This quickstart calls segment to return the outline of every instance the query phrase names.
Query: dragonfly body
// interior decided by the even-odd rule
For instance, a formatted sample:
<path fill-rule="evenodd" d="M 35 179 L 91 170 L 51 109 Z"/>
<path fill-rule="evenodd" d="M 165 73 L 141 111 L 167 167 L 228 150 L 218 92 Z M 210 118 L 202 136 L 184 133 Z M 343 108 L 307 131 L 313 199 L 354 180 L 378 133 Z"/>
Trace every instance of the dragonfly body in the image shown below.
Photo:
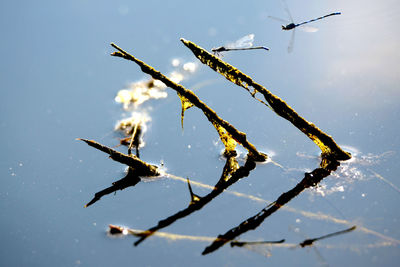
<path fill-rule="evenodd" d="M 260 49 L 269 50 L 269 48 L 264 46 L 259 46 L 253 47 L 254 35 L 255 34 L 250 34 L 241 38 L 235 42 L 227 45 L 214 48 L 210 49 L 214 54 L 218 54 L 222 52 L 231 51 L 247 50 L 251 50 Z"/>
<path fill-rule="evenodd" d="M 282 30 L 291 30 L 297 27 L 299 25 L 297 24 L 291 23 L 287 25 L 285 26 L 286 25 L 282 25 Z"/>
<path fill-rule="evenodd" d="M 282 0 L 283 5 L 285 10 L 287 13 L 290 20 L 290 21 L 285 20 L 277 17 L 270 16 L 268 17 L 288 24 L 284 25 L 282 25 L 282 30 L 287 31 L 292 30 L 292 34 L 290 40 L 288 48 L 288 53 L 292 52 L 294 43 L 295 31 L 296 28 L 298 27 L 302 29 L 307 32 L 314 32 L 318 31 L 318 29 L 313 27 L 305 26 L 303 25 L 331 16 L 338 15 L 342 14 L 340 12 L 336 12 L 307 21 L 299 23 L 294 23 L 292 16 L 284 0 Z"/>
<path fill-rule="evenodd" d="M 218 53 L 222 52 L 227 51 L 227 48 L 223 46 L 219 46 L 221 47 L 213 48 L 210 50 L 214 53 Z"/>
<path fill-rule="evenodd" d="M 301 247 L 310 246 L 316 241 L 330 237 L 342 234 L 349 232 L 350 232 L 356 229 L 356 226 L 351 226 L 353 227 L 340 231 L 336 232 L 319 237 L 311 239 L 307 239 L 303 241 L 303 242 L 299 244 Z"/>
<path fill-rule="evenodd" d="M 282 25 L 282 30 L 291 30 L 295 28 L 303 25 L 309 23 L 325 18 L 330 16 L 337 15 L 341 15 L 341 13 L 339 12 L 335 12 L 330 14 L 329 14 L 318 18 L 303 22 L 298 24 L 292 23 L 286 25 Z"/>
<path fill-rule="evenodd" d="M 211 50 L 212 52 L 217 53 L 226 51 L 230 51 L 245 50 L 249 50 L 260 49 L 269 50 L 269 48 L 268 47 L 260 46 L 255 47 L 241 48 L 227 48 L 223 46 L 215 48 L 213 48 Z"/>

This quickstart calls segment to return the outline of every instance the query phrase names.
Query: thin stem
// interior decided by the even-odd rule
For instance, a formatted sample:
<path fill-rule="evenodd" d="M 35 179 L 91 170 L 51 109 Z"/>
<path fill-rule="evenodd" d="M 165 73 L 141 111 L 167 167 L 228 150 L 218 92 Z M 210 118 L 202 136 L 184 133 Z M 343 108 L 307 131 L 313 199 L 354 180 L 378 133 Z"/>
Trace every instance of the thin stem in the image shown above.
<path fill-rule="evenodd" d="M 128 155 L 131 155 L 131 150 L 133 146 L 133 143 L 135 139 L 137 131 L 138 125 L 138 123 L 136 123 L 134 127 L 134 131 L 133 131 L 132 135 L 128 149 Z M 140 144 L 136 144 L 137 147 Z"/>

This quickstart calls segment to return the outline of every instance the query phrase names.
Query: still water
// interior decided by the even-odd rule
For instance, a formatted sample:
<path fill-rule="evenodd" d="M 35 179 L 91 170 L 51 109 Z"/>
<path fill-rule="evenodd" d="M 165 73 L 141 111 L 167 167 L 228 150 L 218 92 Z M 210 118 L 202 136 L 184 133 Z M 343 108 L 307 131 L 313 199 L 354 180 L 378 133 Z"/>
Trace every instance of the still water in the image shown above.
<path fill-rule="evenodd" d="M 302 266 L 395 266 L 400 260 L 399 202 L 400 197 L 399 158 L 400 65 L 399 41 L 400 4 L 395 0 L 373 1 L 286 1 L 295 22 L 305 21 L 334 12 L 343 14 L 308 24 L 319 29 L 312 33 L 296 29 L 292 52 L 287 53 L 292 36 L 268 16 L 288 18 L 281 1 L 205 1 L 199 2 L 177 1 L 114 2 L 83 0 L 79 1 L 13 1 L 0 3 L 2 39 L 0 127 L 2 144 L 0 193 L 2 214 L 0 222 L 2 233 L 0 256 L 0 266 L 262 266 L 267 265 Z M 264 218 L 255 229 L 243 232 L 234 237 L 235 242 L 278 241 L 285 239 L 283 243 L 251 244 L 236 246 L 229 242 L 206 256 L 201 254 L 215 239 L 244 223 L 265 216 L 270 204 L 318 169 L 321 160 L 319 148 L 294 126 L 254 99 L 243 89 L 233 84 L 201 63 L 178 39 L 183 37 L 209 50 L 235 41 L 249 34 L 255 34 L 254 46 L 266 46 L 271 50 L 233 51 L 225 53 L 222 58 L 283 99 L 302 116 L 333 137 L 342 148 L 352 154 L 352 160 L 344 161 L 316 185 L 305 188 L 277 211 Z M 189 178 L 193 194 L 205 198 L 221 177 L 226 161 L 221 155 L 224 147 L 215 129 L 200 110 L 194 107 L 187 110 L 181 128 L 181 102 L 172 89 L 164 88 L 136 105 L 124 105 L 118 92 L 150 78 L 133 62 L 110 56 L 112 42 L 190 89 L 221 117 L 246 134 L 250 142 L 272 160 L 257 164 L 248 174 L 198 209 L 181 216 L 135 246 L 139 238 L 128 234 L 154 227 L 161 221 L 187 209 L 192 198 L 185 179 Z M 102 152 L 88 146 L 75 138 L 91 139 L 127 154 L 127 147 L 118 146 L 122 134 L 115 131 L 115 125 L 137 113 L 144 122 L 140 158 L 166 172 L 158 178 L 144 178 L 137 184 L 107 195 L 85 208 L 95 195 L 125 176 L 126 166 L 110 159 Z M 121 238 L 108 235 L 109 224 L 133 229 Z M 315 241 L 312 246 L 299 246 L 304 241 L 348 229 L 356 225 L 356 230 Z M 237 163 L 242 167 L 246 161 L 246 150 L 239 145 Z"/>

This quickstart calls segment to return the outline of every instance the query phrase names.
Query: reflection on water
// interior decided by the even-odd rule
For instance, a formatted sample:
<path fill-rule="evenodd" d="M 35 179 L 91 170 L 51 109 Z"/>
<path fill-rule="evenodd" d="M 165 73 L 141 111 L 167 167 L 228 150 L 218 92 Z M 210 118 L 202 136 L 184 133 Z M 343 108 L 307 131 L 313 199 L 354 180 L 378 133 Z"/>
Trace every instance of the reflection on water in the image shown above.
<path fill-rule="evenodd" d="M 254 230 L 262 224 L 264 220 L 277 211 L 283 206 L 290 201 L 304 190 L 310 187 L 315 186 L 318 184 L 333 171 L 335 171 L 339 165 L 338 161 L 326 158 L 320 162 L 320 167 L 309 173 L 305 173 L 305 176 L 301 182 L 296 185 L 293 189 L 284 193 L 275 201 L 262 210 L 260 212 L 244 221 L 236 227 L 226 232 L 225 234 L 219 235 L 215 241 L 203 251 L 203 254 L 207 254 L 212 252 L 216 250 L 222 246 L 226 243 L 236 238 L 246 232 L 250 230 Z"/>
<path fill-rule="evenodd" d="M 165 84 L 159 80 L 151 78 L 148 80 L 142 80 L 129 84 L 128 88 L 120 90 L 115 97 L 115 101 L 118 103 L 122 103 L 125 110 L 136 109 L 145 102 L 149 100 L 166 98 L 168 95 L 165 89 L 167 88 Z M 197 69 L 197 64 L 193 62 L 182 62 L 179 58 L 175 58 L 171 61 L 171 65 L 175 68 L 168 76 L 171 80 L 177 83 L 189 78 L 191 74 L 195 73 Z"/>
<path fill-rule="evenodd" d="M 250 230 L 254 230 L 262 224 L 264 220 L 277 211 L 282 208 L 294 212 L 298 212 L 303 215 L 312 219 L 325 220 L 341 224 L 351 224 L 351 222 L 334 218 L 320 213 L 315 214 L 299 210 L 292 210 L 286 204 L 303 191 L 308 188 L 317 186 L 325 177 L 329 176 L 332 172 L 337 170 L 340 165 L 338 161 L 326 158 L 321 159 L 320 167 L 310 172 L 305 173 L 303 180 L 297 184 L 294 188 L 284 193 L 275 201 L 254 216 L 244 221 L 239 225 L 226 233 L 218 236 L 216 239 L 192 236 L 183 236 L 158 231 L 168 226 L 180 219 L 185 217 L 199 210 L 223 192 L 230 186 L 240 179 L 249 175 L 256 165 L 252 158 L 248 157 L 244 165 L 239 166 L 235 156 L 226 158 L 226 163 L 223 169 L 220 180 L 214 187 L 191 182 L 192 184 L 213 189 L 210 193 L 202 197 L 194 194 L 188 178 L 187 181 L 189 187 L 190 197 L 188 207 L 164 219 L 159 221 L 157 225 L 144 231 L 131 229 L 119 226 L 110 225 L 110 235 L 121 234 L 125 235 L 131 234 L 139 238 L 135 243 L 136 246 L 150 236 L 154 235 L 172 240 L 187 240 L 207 242 L 213 242 L 204 250 L 203 254 L 207 254 L 214 251 L 223 245 L 231 241 L 231 246 L 241 246 L 251 250 L 262 251 L 262 255 L 271 256 L 271 248 L 280 247 L 303 247 L 312 245 L 316 241 L 337 235 L 349 232 L 355 230 L 355 225 L 348 229 L 311 239 L 307 239 L 296 245 L 287 243 L 283 246 L 278 246 L 284 241 L 256 241 L 252 242 L 236 241 L 239 236 Z M 96 193 L 95 197 L 87 206 L 93 204 L 100 199 L 103 195 L 132 186 L 136 185 L 140 180 L 134 168 L 129 167 L 127 176 L 113 184 L 113 186 Z M 369 234 L 373 234 L 384 241 L 368 244 L 369 248 L 378 247 L 399 245 L 399 241 L 375 232 L 364 227 L 360 226 L 359 231 Z M 254 197 L 248 196 L 248 198 L 258 201 L 266 202 L 267 201 Z M 164 174 L 165 176 L 177 178 L 176 176 Z M 324 245 L 329 248 L 335 248 L 335 246 Z M 182 177 L 181 181 L 186 181 Z M 261 246 L 257 248 L 256 245 Z"/>
<path fill-rule="evenodd" d="M 120 140 L 120 145 L 128 146 L 128 154 L 132 153 L 131 152 L 131 148 L 134 147 L 136 148 L 136 156 L 139 157 L 139 148 L 145 147 L 145 143 L 142 137 L 147 131 L 147 123 L 152 119 L 144 112 L 132 112 L 131 117 L 126 118 L 122 120 L 118 121 L 114 129 L 116 131 L 122 133 L 124 137 Z"/>
<path fill-rule="evenodd" d="M 353 226 L 349 228 L 344 230 L 332 233 L 322 236 L 316 238 L 308 239 L 305 240 L 299 244 L 302 247 L 309 246 L 313 245 L 313 243 L 319 240 L 320 240 L 331 237 L 346 233 L 350 232 L 356 229 L 356 226 Z"/>
<path fill-rule="evenodd" d="M 119 180 L 112 183 L 112 186 L 102 190 L 96 193 L 93 199 L 84 206 L 88 207 L 93 204 L 100 200 L 100 198 L 104 196 L 109 194 L 114 193 L 119 190 L 122 190 L 126 188 L 134 186 L 141 181 L 140 177 L 136 174 L 134 169 L 132 167 L 128 167 L 127 173 L 125 177 Z"/>
<path fill-rule="evenodd" d="M 256 164 L 252 158 L 248 157 L 244 165 L 239 167 L 235 157 L 233 155 L 227 158 L 226 163 L 223 169 L 222 174 L 218 182 L 210 193 L 205 196 L 201 197 L 195 196 L 193 198 L 192 191 L 188 180 L 189 189 L 191 194 L 191 198 L 189 206 L 186 209 L 182 210 L 171 216 L 158 222 L 157 226 L 153 227 L 148 230 L 138 234 L 141 238 L 135 242 L 135 246 L 139 244 L 157 231 L 170 225 L 175 222 L 179 219 L 183 218 L 202 208 L 220 194 L 226 189 L 240 179 L 249 175 L 251 170 L 253 170 L 256 166 Z"/>
<path fill-rule="evenodd" d="M 350 186 L 356 182 L 366 181 L 373 179 L 378 179 L 389 186 L 391 189 L 396 191 L 400 193 L 400 191 L 398 187 L 378 173 L 367 167 L 371 167 L 391 158 L 394 156 L 394 151 L 388 151 L 378 155 L 376 155 L 369 153 L 365 155 L 353 148 L 349 148 L 352 153 L 352 159 L 348 161 L 342 163 L 334 173 L 332 173 L 332 179 L 330 179 L 329 184 L 325 183 L 320 184 L 313 192 L 322 196 L 325 196 L 337 192 L 341 192 L 348 191 Z"/>

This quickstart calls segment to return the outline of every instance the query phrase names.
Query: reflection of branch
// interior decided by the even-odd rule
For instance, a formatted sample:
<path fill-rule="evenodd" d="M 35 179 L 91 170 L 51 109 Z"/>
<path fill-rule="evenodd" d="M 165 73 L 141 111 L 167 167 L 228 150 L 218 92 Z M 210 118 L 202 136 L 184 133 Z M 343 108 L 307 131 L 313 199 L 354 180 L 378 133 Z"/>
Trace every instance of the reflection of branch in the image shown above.
<path fill-rule="evenodd" d="M 152 76 L 154 79 L 162 81 L 165 85 L 174 90 L 180 95 L 187 99 L 191 103 L 203 111 L 206 116 L 213 124 L 216 123 L 222 127 L 237 141 L 241 144 L 254 156 L 256 160 L 261 161 L 265 161 L 267 156 L 259 152 L 246 138 L 246 134 L 237 130 L 229 123 L 218 116 L 215 111 L 210 108 L 203 102 L 190 90 L 188 90 L 180 84 L 176 83 L 167 77 L 144 62 L 136 58 L 125 51 L 113 43 L 110 45 L 119 51 L 111 54 L 113 56 L 120 57 L 134 62 L 140 66 L 142 71 Z"/>
<path fill-rule="evenodd" d="M 280 209 L 288 212 L 298 214 L 307 218 L 314 220 L 319 220 L 341 225 L 345 225 L 349 226 L 353 225 L 353 222 L 343 219 L 339 219 L 328 214 L 321 212 L 316 212 L 306 211 L 299 208 L 295 208 L 288 205 L 285 205 Z M 359 232 L 362 232 L 366 234 L 372 235 L 385 240 L 385 241 L 394 245 L 399 245 L 400 241 L 391 237 L 387 236 L 363 226 L 358 226 L 357 228 Z M 235 191 L 225 190 L 224 193 L 232 194 L 238 197 L 244 198 L 261 203 L 272 202 L 269 200 L 265 199 L 252 195 L 242 193 Z M 209 185 L 198 182 L 191 181 L 191 185 L 195 185 L 198 187 L 209 189 L 213 189 L 214 187 Z M 183 182 L 186 182 L 186 179 L 184 178 L 169 174 L 166 174 L 168 178 Z"/>
<path fill-rule="evenodd" d="M 149 164 L 143 161 L 136 156 L 131 154 L 130 155 L 126 155 L 111 148 L 103 145 L 92 140 L 78 139 L 99 150 L 109 154 L 112 159 L 118 162 L 128 165 L 128 171 L 125 177 L 118 181 L 114 182 L 112 186 L 105 189 L 96 193 L 94 197 L 89 203 L 84 206 L 87 207 L 93 204 L 99 200 L 103 196 L 126 188 L 131 186 L 135 186 L 140 180 L 140 176 L 159 176 L 158 167 L 154 165 Z"/>
<path fill-rule="evenodd" d="M 282 240 L 276 241 L 234 241 L 230 242 L 231 247 L 244 247 L 247 249 L 257 252 L 259 252 L 268 257 L 271 256 L 270 250 L 267 248 L 272 248 L 273 244 L 275 246 L 284 243 L 285 241 L 283 238 Z M 315 241 L 342 234 L 350 232 L 356 229 L 356 226 L 353 226 L 353 227 L 340 231 L 322 236 L 317 238 L 304 240 L 303 242 L 297 245 L 298 246 L 302 247 L 314 245 L 313 244 Z M 287 247 L 295 248 L 296 246 L 295 244 L 291 245 L 287 244 L 286 243 Z M 325 262 L 319 252 L 316 250 L 317 255 Z M 315 246 L 314 249 L 316 249 Z M 264 251 L 267 250 L 266 252 Z"/>
<path fill-rule="evenodd" d="M 224 167 L 223 172 L 220 179 L 213 190 L 207 195 L 203 197 L 197 198 L 196 201 L 191 201 L 191 203 L 186 209 L 182 210 L 171 216 L 165 219 L 158 222 L 157 226 L 151 228 L 137 235 L 142 237 L 139 240 L 135 242 L 135 246 L 139 244 L 157 231 L 170 225 L 179 219 L 183 218 L 200 209 L 211 201 L 220 194 L 227 188 L 234 183 L 240 179 L 249 175 L 250 171 L 254 169 L 256 165 L 252 158 L 248 157 L 246 162 L 245 162 L 244 166 L 237 168 L 237 163 L 236 158 L 232 156 L 227 158 L 227 161 Z"/>
<path fill-rule="evenodd" d="M 350 154 L 342 150 L 335 142 L 332 137 L 326 134 L 313 124 L 307 121 L 303 118 L 280 98 L 274 95 L 263 86 L 253 81 L 251 77 L 241 72 L 241 71 L 208 52 L 204 49 L 192 42 L 181 38 L 182 43 L 190 49 L 193 53 L 202 63 L 207 65 L 230 81 L 244 88 L 255 98 L 255 93 L 260 92 L 273 110 L 280 116 L 291 122 L 296 127 L 310 138 L 315 143 L 319 146 L 323 154 L 332 155 L 338 160 L 346 160 L 351 158 Z M 257 100 L 262 101 L 256 98 Z"/>
<path fill-rule="evenodd" d="M 294 188 L 287 192 L 282 194 L 275 202 L 269 205 L 254 216 L 248 219 L 243 222 L 238 226 L 230 230 L 224 234 L 218 236 L 215 240 L 210 246 L 206 247 L 202 254 L 204 255 L 212 252 L 216 250 L 222 246 L 226 243 L 234 239 L 240 235 L 250 230 L 254 230 L 268 217 L 278 210 L 287 203 L 299 194 L 305 189 L 318 184 L 321 180 L 329 175 L 332 171 L 336 170 L 339 165 L 338 161 L 323 159 L 320 165 L 325 167 L 323 168 L 318 168 L 310 173 L 305 173 L 305 176 L 301 182 L 297 184 Z"/>
<path fill-rule="evenodd" d="M 371 243 L 364 243 L 361 245 L 356 246 L 351 244 L 333 245 L 335 244 L 315 244 L 319 247 L 330 249 L 340 249 L 353 250 L 356 248 L 357 250 L 362 249 L 380 248 L 387 247 L 392 247 L 397 246 L 397 243 L 390 242 L 384 241 L 379 242 Z M 216 238 L 207 236 L 203 236 L 183 235 L 165 232 L 158 231 L 153 236 L 164 239 L 168 241 L 178 241 L 182 240 L 198 242 L 211 242 Z M 137 236 L 144 231 L 140 229 L 134 229 L 110 224 L 108 233 L 113 236 L 119 236 L 130 235 Z M 267 243 L 266 246 L 270 246 L 274 248 L 284 248 L 282 249 L 293 248 L 299 245 L 298 244 L 292 243 Z M 246 243 L 243 247 L 250 248 L 252 246 L 246 246 Z"/>
<path fill-rule="evenodd" d="M 136 174 L 134 169 L 132 167 L 128 167 L 128 171 L 125 177 L 117 181 L 112 183 L 113 184 L 112 186 L 105 189 L 96 193 L 94 197 L 89 203 L 84 206 L 88 207 L 98 201 L 102 197 L 108 194 L 110 194 L 117 191 L 118 190 L 122 190 L 126 188 L 131 186 L 135 186 L 139 181 L 140 183 L 140 177 Z"/>

